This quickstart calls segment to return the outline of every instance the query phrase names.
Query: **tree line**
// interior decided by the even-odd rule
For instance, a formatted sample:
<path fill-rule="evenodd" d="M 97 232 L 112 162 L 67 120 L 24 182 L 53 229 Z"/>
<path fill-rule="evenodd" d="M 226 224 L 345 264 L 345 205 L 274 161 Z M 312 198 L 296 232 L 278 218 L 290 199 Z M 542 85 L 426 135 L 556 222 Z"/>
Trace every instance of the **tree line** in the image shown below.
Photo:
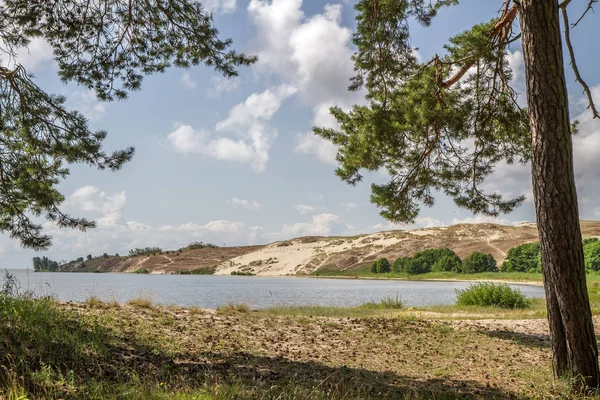
<path fill-rule="evenodd" d="M 410 257 L 400 257 L 391 264 L 387 258 L 382 258 L 375 261 L 371 264 L 370 269 L 371 273 L 405 273 L 411 275 L 423 274 L 431 272 L 447 272 L 466 273 L 497 272 L 499 271 L 495 260 L 492 255 L 479 252 L 474 252 L 463 260 L 452 250 L 447 248 L 440 248 L 438 249 L 429 249 L 418 252 Z"/>
<path fill-rule="evenodd" d="M 51 260 L 47 257 L 33 257 L 33 267 L 35 272 L 49 271 L 52 272 L 58 271 L 60 264 L 56 261 Z"/>
<path fill-rule="evenodd" d="M 435 272 L 477 273 L 484 272 L 511 272 L 542 273 L 542 262 L 540 246 L 540 242 L 531 242 L 516 246 L 508 250 L 506 258 L 499 267 L 492 255 L 480 252 L 473 252 L 463 260 L 453 251 L 447 248 L 429 249 L 418 252 L 410 257 L 400 257 L 392 263 L 386 258 L 381 258 L 373 262 L 370 267 L 371 273 L 403 273 L 414 275 Z M 600 272 L 600 240 L 596 238 L 584 238 L 583 242 L 585 271 L 589 273 L 595 273 Z"/>

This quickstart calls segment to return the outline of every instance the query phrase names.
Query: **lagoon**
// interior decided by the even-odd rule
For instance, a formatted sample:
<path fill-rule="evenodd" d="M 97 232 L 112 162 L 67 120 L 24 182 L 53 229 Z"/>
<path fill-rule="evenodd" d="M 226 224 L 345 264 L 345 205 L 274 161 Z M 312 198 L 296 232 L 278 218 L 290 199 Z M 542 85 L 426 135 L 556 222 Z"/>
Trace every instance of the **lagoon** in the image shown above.
<path fill-rule="evenodd" d="M 228 276 L 196 275 L 149 275 L 114 273 L 35 273 L 29 269 L 9 270 L 19 281 L 21 290 L 30 290 L 39 295 L 52 295 L 60 301 L 83 301 L 93 295 L 107 301 L 115 300 L 121 303 L 138 296 L 151 297 L 158 304 L 188 307 L 214 308 L 230 303 L 246 303 L 253 308 L 265 308 L 273 306 L 297 306 L 314 305 L 337 306 L 353 306 L 397 296 L 408 306 L 448 305 L 455 302 L 456 289 L 463 289 L 470 286 L 471 282 L 339 279 L 296 277 Z M 544 297 L 543 287 L 528 285 L 511 285 L 530 297 Z"/>

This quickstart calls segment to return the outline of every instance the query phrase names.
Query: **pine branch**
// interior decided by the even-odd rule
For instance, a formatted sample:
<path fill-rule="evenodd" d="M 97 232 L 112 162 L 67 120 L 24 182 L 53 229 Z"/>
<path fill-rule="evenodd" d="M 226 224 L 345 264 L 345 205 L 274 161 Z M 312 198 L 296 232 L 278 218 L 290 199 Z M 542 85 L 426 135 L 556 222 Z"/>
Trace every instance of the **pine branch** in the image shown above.
<path fill-rule="evenodd" d="M 598 2 L 598 0 L 590 0 L 586 9 L 580 17 L 572 26 L 573 28 L 577 26 L 579 23 L 585 16 L 590 10 L 593 11 L 593 4 Z"/>
<path fill-rule="evenodd" d="M 506 2 L 507 6 L 500 19 L 494 26 L 494 28 L 490 34 L 491 41 L 498 39 L 503 42 L 507 35 L 503 33 L 505 29 L 512 24 L 517 14 L 517 4 L 514 4 L 511 8 L 507 8 L 511 1 Z M 450 87 L 460 80 L 475 63 L 474 59 L 470 62 L 465 64 L 449 79 L 442 83 L 442 88 L 448 88 Z"/>
<path fill-rule="evenodd" d="M 570 62 L 577 81 L 582 87 L 588 99 L 588 108 L 593 112 L 593 118 L 600 118 L 600 114 L 596 108 L 590 88 L 588 84 L 583 79 L 578 68 L 570 36 L 570 28 L 567 7 L 571 0 L 568 0 L 560 4 L 565 30 L 565 41 L 569 54 L 571 62 Z M 594 0 L 589 3 L 593 3 Z"/>

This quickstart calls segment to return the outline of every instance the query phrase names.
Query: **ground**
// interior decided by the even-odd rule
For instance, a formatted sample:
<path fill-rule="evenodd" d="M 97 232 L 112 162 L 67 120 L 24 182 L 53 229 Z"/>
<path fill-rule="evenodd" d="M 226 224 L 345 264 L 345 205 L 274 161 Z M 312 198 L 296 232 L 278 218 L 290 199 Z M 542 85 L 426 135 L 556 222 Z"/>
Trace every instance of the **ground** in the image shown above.
<path fill-rule="evenodd" d="M 122 305 L 91 299 L 85 303 L 23 305 L 15 302 L 3 306 L 5 318 L 0 338 L 3 369 L 0 375 L 9 389 L 4 394 L 29 392 L 32 398 L 108 398 L 253 399 L 476 398 L 567 398 L 566 382 L 554 382 L 550 370 L 551 358 L 547 328 L 539 302 L 531 310 L 519 311 L 479 308 L 380 309 L 376 307 L 341 308 L 319 307 L 281 308 L 253 311 L 242 305 L 212 310 L 163 307 L 140 301 Z"/>

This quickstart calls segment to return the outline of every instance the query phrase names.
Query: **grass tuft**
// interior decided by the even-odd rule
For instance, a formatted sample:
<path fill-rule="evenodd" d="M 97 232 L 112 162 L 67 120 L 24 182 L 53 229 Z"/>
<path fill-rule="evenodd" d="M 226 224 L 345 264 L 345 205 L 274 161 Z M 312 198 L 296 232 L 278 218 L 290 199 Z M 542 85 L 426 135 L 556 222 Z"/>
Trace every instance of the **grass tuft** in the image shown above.
<path fill-rule="evenodd" d="M 378 302 L 371 301 L 364 304 L 358 307 L 369 309 L 403 309 L 405 305 L 397 294 L 395 298 L 391 297 L 387 297 L 382 299 Z"/>
<path fill-rule="evenodd" d="M 228 305 L 217 307 L 216 311 L 218 315 L 219 314 L 224 315 L 229 315 L 239 313 L 248 313 L 250 310 L 249 306 L 245 303 L 240 303 L 236 304 L 231 302 L 227 304 Z"/>
<path fill-rule="evenodd" d="M 150 295 L 139 294 L 138 296 L 127 301 L 127 304 L 133 307 L 138 308 L 142 308 L 149 309 L 153 307 L 153 297 Z"/>

